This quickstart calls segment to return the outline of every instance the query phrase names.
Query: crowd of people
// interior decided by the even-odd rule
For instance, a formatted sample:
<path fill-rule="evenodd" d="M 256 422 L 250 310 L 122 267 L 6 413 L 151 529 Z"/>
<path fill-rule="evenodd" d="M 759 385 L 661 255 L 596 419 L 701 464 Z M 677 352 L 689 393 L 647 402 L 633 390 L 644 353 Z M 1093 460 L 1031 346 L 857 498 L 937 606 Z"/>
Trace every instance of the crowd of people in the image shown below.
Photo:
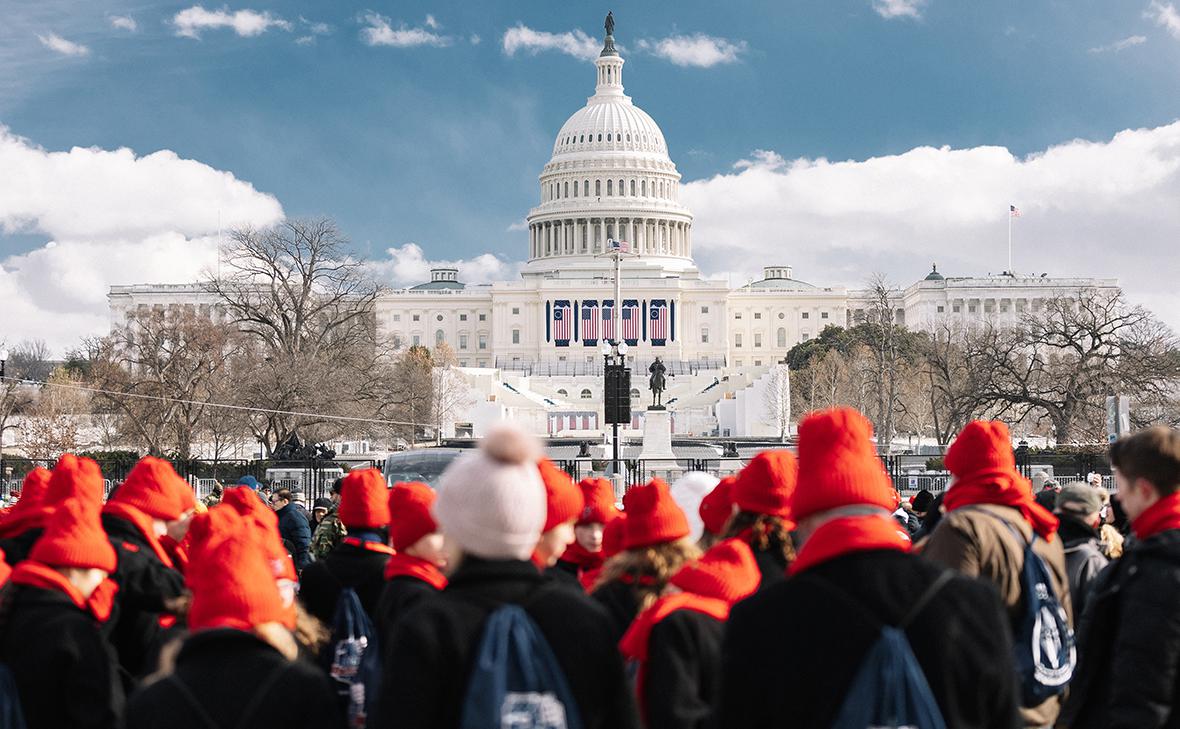
<path fill-rule="evenodd" d="M 670 485 L 658 479 L 628 488 L 619 505 L 611 482 L 591 477 L 578 483 L 543 456 L 539 441 L 506 423 L 450 465 L 436 484 L 388 483 L 377 469 L 352 470 L 306 515 L 284 490 L 265 493 L 249 478 L 200 502 L 168 462 L 148 456 L 108 495 L 97 463 L 70 455 L 25 477 L 20 499 L 0 516 L 0 726 L 169 728 L 298 727 L 628 729 L 799 727 L 1013 727 L 1180 728 L 1180 432 L 1159 426 L 1122 438 L 1109 448 L 1119 517 L 1098 483 L 1067 483 L 1048 502 L 1016 468 L 1010 433 L 1002 422 L 976 421 L 963 429 L 944 457 L 953 481 L 943 494 L 920 493 L 904 504 L 877 456 L 869 422 L 855 410 L 839 408 L 810 414 L 799 425 L 797 452 L 768 450 L 724 480 L 692 473 Z"/>

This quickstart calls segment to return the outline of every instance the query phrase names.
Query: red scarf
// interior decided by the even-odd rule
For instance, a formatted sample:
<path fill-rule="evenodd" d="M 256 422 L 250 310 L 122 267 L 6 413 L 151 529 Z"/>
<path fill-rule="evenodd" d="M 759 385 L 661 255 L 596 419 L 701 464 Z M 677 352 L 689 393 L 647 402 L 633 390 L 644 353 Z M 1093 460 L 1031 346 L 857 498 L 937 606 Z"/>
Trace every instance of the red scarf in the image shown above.
<path fill-rule="evenodd" d="M 1131 525 L 1136 537 L 1140 540 L 1144 540 L 1161 532 L 1180 528 L 1180 491 L 1160 499 L 1145 510 L 1134 520 Z"/>
<path fill-rule="evenodd" d="M 585 592 L 589 594 L 593 591 L 603 571 L 603 566 L 581 572 L 578 579 Z"/>
<path fill-rule="evenodd" d="M 364 539 L 356 537 L 347 537 L 342 540 L 342 543 L 369 551 L 391 555 L 395 555 L 395 550 L 390 546 L 382 542 L 369 539 Z"/>
<path fill-rule="evenodd" d="M 966 479 L 954 483 L 945 493 L 943 505 L 947 512 L 974 504 L 992 504 L 1016 508 L 1037 534 L 1047 541 L 1051 541 L 1060 521 L 1050 512 L 1035 501 L 1030 482 L 1015 472 L 1001 470 L 980 472 Z"/>
<path fill-rule="evenodd" d="M 109 579 L 104 580 L 88 599 L 83 597 L 76 587 L 62 574 L 48 565 L 31 560 L 25 560 L 18 564 L 12 573 L 11 579 L 12 583 L 60 592 L 65 595 L 80 609 L 88 612 L 100 622 L 105 622 L 110 616 L 118 587 L 116 583 Z"/>
<path fill-rule="evenodd" d="M 731 605 L 724 600 L 683 592 L 661 597 L 647 609 L 637 616 L 619 643 L 619 649 L 625 658 L 639 662 L 639 669 L 637 675 L 636 689 L 641 711 L 646 721 L 645 691 L 647 664 L 651 632 L 657 624 L 677 610 L 691 610 L 708 615 L 720 621 L 727 620 Z"/>
<path fill-rule="evenodd" d="M 110 501 L 103 507 L 102 513 L 122 518 L 132 523 L 142 535 L 158 558 L 166 567 L 176 569 L 173 561 L 154 531 L 152 518 L 138 508 L 119 501 Z"/>
<path fill-rule="evenodd" d="M 912 545 L 908 534 L 891 515 L 883 514 L 882 516 L 866 515 L 839 517 L 822 524 L 806 539 L 796 559 L 788 568 L 788 575 L 794 575 L 822 563 L 851 552 L 886 549 L 908 552 Z"/>
<path fill-rule="evenodd" d="M 569 545 L 559 560 L 577 565 L 579 569 L 579 573 L 601 567 L 604 561 L 604 554 L 601 550 L 597 552 L 591 552 L 587 550 L 576 541 Z"/>
<path fill-rule="evenodd" d="M 161 545 L 169 555 L 173 562 L 175 568 L 182 574 L 186 572 L 189 560 L 186 544 L 188 541 L 187 537 L 179 544 L 167 534 L 159 538 Z"/>
<path fill-rule="evenodd" d="M 24 500 L 19 501 L 0 518 L 0 538 L 13 538 L 33 528 L 43 528 L 48 516 L 52 513 L 54 507 L 41 503 L 33 503 L 31 498 L 28 504 L 24 509 L 20 508 Z"/>
<path fill-rule="evenodd" d="M 425 582 L 437 590 L 443 590 L 449 582 L 438 567 L 429 561 L 402 553 L 395 553 L 387 562 L 384 573 L 384 579 L 387 581 L 399 576 L 408 576 Z"/>

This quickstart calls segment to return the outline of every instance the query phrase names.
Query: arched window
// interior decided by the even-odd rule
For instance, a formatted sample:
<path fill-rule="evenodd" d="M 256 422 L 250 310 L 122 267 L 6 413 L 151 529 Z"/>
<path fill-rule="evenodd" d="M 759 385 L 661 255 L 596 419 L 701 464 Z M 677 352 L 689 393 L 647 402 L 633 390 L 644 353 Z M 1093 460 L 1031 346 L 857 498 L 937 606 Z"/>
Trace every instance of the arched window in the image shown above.
<path fill-rule="evenodd" d="M 633 402 L 640 398 L 640 391 L 636 388 L 632 388 L 630 391 L 630 398 Z"/>
<path fill-rule="evenodd" d="M 557 390 L 557 394 L 563 397 L 564 397 L 568 396 L 568 392 L 563 388 Z"/>
<path fill-rule="evenodd" d="M 597 197 L 602 195 L 601 184 L 601 180 L 595 180 L 595 196 Z"/>
<path fill-rule="evenodd" d="M 633 178 L 630 181 L 630 195 L 635 197 L 636 193 L 636 182 Z"/>
<path fill-rule="evenodd" d="M 641 196 L 646 197 L 647 195 L 647 180 L 645 179 L 641 181 Z"/>
<path fill-rule="evenodd" d="M 618 187 L 619 195 L 621 196 L 625 195 L 625 190 L 624 181 L 620 179 L 618 182 Z"/>
<path fill-rule="evenodd" d="M 787 343 L 786 329 L 781 327 L 777 329 L 776 340 L 776 346 L 780 348 L 784 348 L 787 346 L 786 341 Z"/>
<path fill-rule="evenodd" d="M 613 180 L 607 180 L 607 193 L 606 191 L 607 196 L 613 196 Z"/>
<path fill-rule="evenodd" d="M 584 134 L 579 136 L 579 143 L 584 143 L 585 141 L 585 136 Z"/>
<path fill-rule="evenodd" d="M 590 389 L 582 389 L 580 393 L 580 399 L 592 399 L 592 394 Z"/>
<path fill-rule="evenodd" d="M 629 144 L 631 141 L 631 135 L 628 133 L 626 136 L 626 140 Z"/>
<path fill-rule="evenodd" d="M 583 195 L 585 196 L 589 196 L 589 182 L 588 180 L 584 180 L 583 191 Z"/>
<path fill-rule="evenodd" d="M 569 182 L 567 181 L 565 182 L 564 183 L 564 189 L 563 193 L 565 197 L 569 198 Z"/>
<path fill-rule="evenodd" d="M 604 136 L 600 133 L 599 132 L 597 141 L 600 142 L 602 142 L 602 137 Z"/>
<path fill-rule="evenodd" d="M 575 182 L 574 180 L 573 189 L 573 195 L 575 198 L 579 196 L 579 187 L 576 180 Z"/>
<path fill-rule="evenodd" d="M 445 335 L 444 330 L 440 329 L 436 331 L 435 338 L 435 345 L 439 346 L 445 343 Z"/>

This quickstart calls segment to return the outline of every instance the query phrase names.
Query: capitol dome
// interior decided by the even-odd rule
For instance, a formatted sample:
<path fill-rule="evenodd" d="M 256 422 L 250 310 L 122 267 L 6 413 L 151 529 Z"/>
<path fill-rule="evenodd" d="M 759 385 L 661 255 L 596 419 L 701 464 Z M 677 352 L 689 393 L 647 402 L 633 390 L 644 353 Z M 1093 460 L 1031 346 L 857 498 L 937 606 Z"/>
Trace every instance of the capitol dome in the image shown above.
<path fill-rule="evenodd" d="M 657 123 L 623 93 L 622 72 L 624 61 L 617 53 L 612 35 L 607 35 L 601 55 L 595 60 L 596 82 L 594 95 L 563 124 L 555 139 L 552 156 L 540 174 L 540 203 L 527 217 L 530 237 L 529 262 L 525 274 L 574 275 L 583 270 L 608 267 L 609 262 L 598 256 L 608 249 L 610 241 L 622 241 L 635 256 L 627 267 L 677 275 L 696 271 L 692 261 L 691 213 L 679 203 L 679 174 L 669 156 L 666 141 Z"/>

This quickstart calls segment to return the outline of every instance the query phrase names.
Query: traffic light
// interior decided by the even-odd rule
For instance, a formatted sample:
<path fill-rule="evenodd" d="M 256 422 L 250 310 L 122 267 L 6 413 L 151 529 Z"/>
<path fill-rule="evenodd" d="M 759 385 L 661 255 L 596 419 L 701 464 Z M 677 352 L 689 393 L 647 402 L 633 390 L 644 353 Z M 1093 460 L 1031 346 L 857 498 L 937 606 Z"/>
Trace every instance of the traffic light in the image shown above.
<path fill-rule="evenodd" d="M 604 416 L 605 424 L 623 424 L 631 422 L 630 378 L 630 369 L 623 364 L 606 364 L 605 369 L 604 400 L 605 408 Z"/>

